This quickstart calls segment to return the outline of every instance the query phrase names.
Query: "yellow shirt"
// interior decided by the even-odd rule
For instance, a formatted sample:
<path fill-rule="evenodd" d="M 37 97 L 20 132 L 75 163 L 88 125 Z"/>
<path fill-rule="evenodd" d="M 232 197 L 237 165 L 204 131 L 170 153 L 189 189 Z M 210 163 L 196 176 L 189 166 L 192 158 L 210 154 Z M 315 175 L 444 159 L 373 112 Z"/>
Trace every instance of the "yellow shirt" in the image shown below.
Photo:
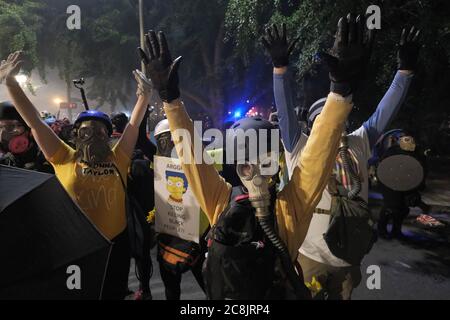
<path fill-rule="evenodd" d="M 131 161 L 129 157 L 116 145 L 112 150 L 112 154 L 110 161 L 91 167 L 84 163 L 82 163 L 75 158 L 75 150 L 63 143 L 57 152 L 48 160 L 53 165 L 56 175 L 60 182 L 68 193 L 80 207 L 98 229 L 110 240 L 122 232 L 126 228 L 125 194 L 121 181 L 113 164 L 117 167 L 126 183 L 126 179 L 129 165 Z"/>
<path fill-rule="evenodd" d="M 321 198 L 322 193 L 328 181 L 336 156 L 345 121 L 352 107 L 351 102 L 336 95 L 330 94 L 321 113 L 316 120 L 309 138 L 290 181 L 277 196 L 275 207 L 279 235 L 288 248 L 292 260 L 296 261 L 298 250 L 303 242 L 310 224 L 313 212 Z M 187 148 L 183 148 L 182 137 L 177 129 L 186 129 L 194 137 L 194 126 L 183 105 L 178 99 L 169 104 L 165 104 L 164 109 L 168 119 L 173 139 L 180 159 L 184 158 L 191 159 L 190 163 L 182 163 L 184 173 L 202 209 L 208 217 L 212 226 L 216 223 L 219 216 L 225 209 L 230 201 L 231 187 L 219 174 L 213 165 L 209 165 L 204 162 L 196 165 L 194 156 L 195 150 L 192 144 Z"/>

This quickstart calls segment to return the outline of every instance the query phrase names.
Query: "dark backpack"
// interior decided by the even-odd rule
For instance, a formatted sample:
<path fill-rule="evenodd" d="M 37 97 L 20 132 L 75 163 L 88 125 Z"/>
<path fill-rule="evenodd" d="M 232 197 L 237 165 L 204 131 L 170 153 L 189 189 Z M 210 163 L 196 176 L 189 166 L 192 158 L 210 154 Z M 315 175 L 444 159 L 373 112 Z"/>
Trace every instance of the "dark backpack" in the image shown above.
<path fill-rule="evenodd" d="M 132 192 L 130 188 L 127 188 L 118 168 L 114 165 L 115 168 L 119 175 L 125 194 L 125 204 L 127 224 L 127 229 L 129 236 L 131 257 L 142 260 L 150 258 L 150 246 L 148 245 L 152 240 L 153 236 L 146 229 L 150 227 L 146 219 L 146 214 Z"/>
<path fill-rule="evenodd" d="M 368 205 L 365 201 L 358 196 L 361 189 L 361 182 L 359 176 L 354 173 L 350 165 L 347 138 L 343 136 L 342 141 L 343 146 L 340 148 L 339 152 L 344 164 L 344 169 L 349 175 L 354 187 L 349 192 L 341 186 L 336 185 L 331 188 L 332 200 L 330 213 L 332 217 L 327 231 L 323 236 L 331 252 L 337 257 L 347 262 L 352 265 L 359 265 L 364 257 L 371 249 L 377 238 L 376 233 L 373 227 L 373 223 Z"/>
<path fill-rule="evenodd" d="M 248 198 L 244 196 L 240 186 L 233 189 L 230 203 L 226 210 L 220 215 L 216 224 L 212 228 L 208 236 L 208 255 L 204 264 L 203 273 L 208 299 L 214 300 L 235 299 L 265 299 L 270 298 L 270 294 L 275 278 L 276 254 L 275 249 L 259 225 L 252 207 Z"/>
<path fill-rule="evenodd" d="M 332 217 L 327 232 L 324 236 L 326 242 L 330 250 L 336 257 L 340 258 L 352 265 L 359 265 L 364 257 L 371 249 L 376 240 L 376 234 L 373 228 L 373 224 L 367 203 L 359 198 L 355 199 L 351 199 L 341 196 L 333 196 L 331 210 Z"/>

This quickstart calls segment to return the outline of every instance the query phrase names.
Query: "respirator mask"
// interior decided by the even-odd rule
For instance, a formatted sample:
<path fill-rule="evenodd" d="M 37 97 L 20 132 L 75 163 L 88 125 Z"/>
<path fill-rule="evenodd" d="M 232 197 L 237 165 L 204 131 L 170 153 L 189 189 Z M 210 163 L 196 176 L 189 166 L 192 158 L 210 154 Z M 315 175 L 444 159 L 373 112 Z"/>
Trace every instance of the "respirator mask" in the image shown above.
<path fill-rule="evenodd" d="M 172 140 L 171 133 L 169 132 L 164 132 L 157 136 L 156 138 L 158 154 L 161 156 L 166 157 L 173 157 L 174 144 Z"/>
<path fill-rule="evenodd" d="M 102 122 L 92 120 L 82 122 L 77 131 L 76 146 L 77 151 L 82 161 L 89 163 L 99 163 L 107 161 L 108 158 L 111 153 L 111 149 L 109 143 L 109 137 L 107 128 Z"/>
<path fill-rule="evenodd" d="M 29 132 L 27 132 L 26 128 L 23 124 L 18 121 L 13 121 L 6 123 L 2 121 L 0 124 L 0 141 L 1 147 L 5 152 L 10 152 L 14 155 L 19 155 L 24 153 L 29 150 L 30 146 Z"/>
<path fill-rule="evenodd" d="M 416 148 L 416 144 L 414 138 L 410 136 L 402 136 L 399 140 L 399 145 L 402 150 L 410 152 L 414 152 Z"/>
<path fill-rule="evenodd" d="M 272 177 L 277 174 L 279 170 L 277 153 L 275 152 L 259 158 L 259 159 L 256 163 L 252 162 L 246 162 L 243 164 L 237 164 L 236 167 L 237 173 L 243 185 L 247 191 L 249 196 L 249 200 L 256 211 L 256 217 L 264 217 L 270 215 L 269 208 L 271 204 L 271 194 L 270 190 L 273 185 Z"/>

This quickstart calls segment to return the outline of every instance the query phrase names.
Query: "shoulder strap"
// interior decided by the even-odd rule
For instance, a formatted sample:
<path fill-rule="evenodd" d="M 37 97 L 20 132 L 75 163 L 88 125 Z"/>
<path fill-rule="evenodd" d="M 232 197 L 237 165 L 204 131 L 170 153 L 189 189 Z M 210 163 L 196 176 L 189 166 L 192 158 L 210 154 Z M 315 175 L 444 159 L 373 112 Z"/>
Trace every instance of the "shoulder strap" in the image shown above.
<path fill-rule="evenodd" d="M 349 199 L 353 199 L 360 193 L 361 189 L 361 180 L 358 174 L 354 172 L 351 166 L 351 156 L 349 151 L 348 138 L 345 134 L 341 138 L 341 145 L 338 152 L 341 158 L 343 165 L 344 169 L 348 174 L 352 182 L 353 187 L 350 191 L 342 190 L 341 189 L 339 193 L 343 192 Z"/>
<path fill-rule="evenodd" d="M 228 204 L 219 217 L 219 220 L 221 215 L 227 213 L 235 202 L 234 200 L 236 196 L 237 196 L 243 193 L 241 187 L 237 186 L 233 187 L 230 196 L 230 200 L 229 198 Z M 211 225 L 207 231 L 205 237 L 204 237 L 207 242 L 208 248 L 211 244 L 212 239 L 214 239 L 214 234 L 216 225 Z"/>
<path fill-rule="evenodd" d="M 113 166 L 117 172 L 120 178 L 123 188 L 125 192 L 125 195 L 127 195 L 127 188 L 123 178 L 119 170 L 115 164 L 113 162 L 112 164 Z"/>

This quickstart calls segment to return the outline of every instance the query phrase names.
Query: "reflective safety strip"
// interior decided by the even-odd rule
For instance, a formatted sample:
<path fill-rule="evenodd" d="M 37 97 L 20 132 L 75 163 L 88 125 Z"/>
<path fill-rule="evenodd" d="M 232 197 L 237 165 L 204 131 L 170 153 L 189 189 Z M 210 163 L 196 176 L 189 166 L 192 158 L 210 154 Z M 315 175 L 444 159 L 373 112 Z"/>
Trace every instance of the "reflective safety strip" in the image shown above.
<path fill-rule="evenodd" d="M 160 247 L 164 251 L 162 255 L 163 260 L 173 265 L 177 265 L 179 263 L 183 264 L 190 265 L 194 264 L 196 259 L 193 262 L 189 254 L 183 252 L 178 250 L 171 247 L 166 246 L 163 244 L 159 243 Z"/>
<path fill-rule="evenodd" d="M 163 260 L 167 262 L 168 263 L 175 265 L 179 263 L 186 263 L 187 260 L 169 252 L 165 250 L 162 256 Z"/>
<path fill-rule="evenodd" d="M 169 247 L 161 243 L 160 242 L 160 246 L 166 251 L 176 255 L 183 258 L 188 258 L 190 255 L 186 253 L 179 250 L 175 249 L 171 247 Z"/>

